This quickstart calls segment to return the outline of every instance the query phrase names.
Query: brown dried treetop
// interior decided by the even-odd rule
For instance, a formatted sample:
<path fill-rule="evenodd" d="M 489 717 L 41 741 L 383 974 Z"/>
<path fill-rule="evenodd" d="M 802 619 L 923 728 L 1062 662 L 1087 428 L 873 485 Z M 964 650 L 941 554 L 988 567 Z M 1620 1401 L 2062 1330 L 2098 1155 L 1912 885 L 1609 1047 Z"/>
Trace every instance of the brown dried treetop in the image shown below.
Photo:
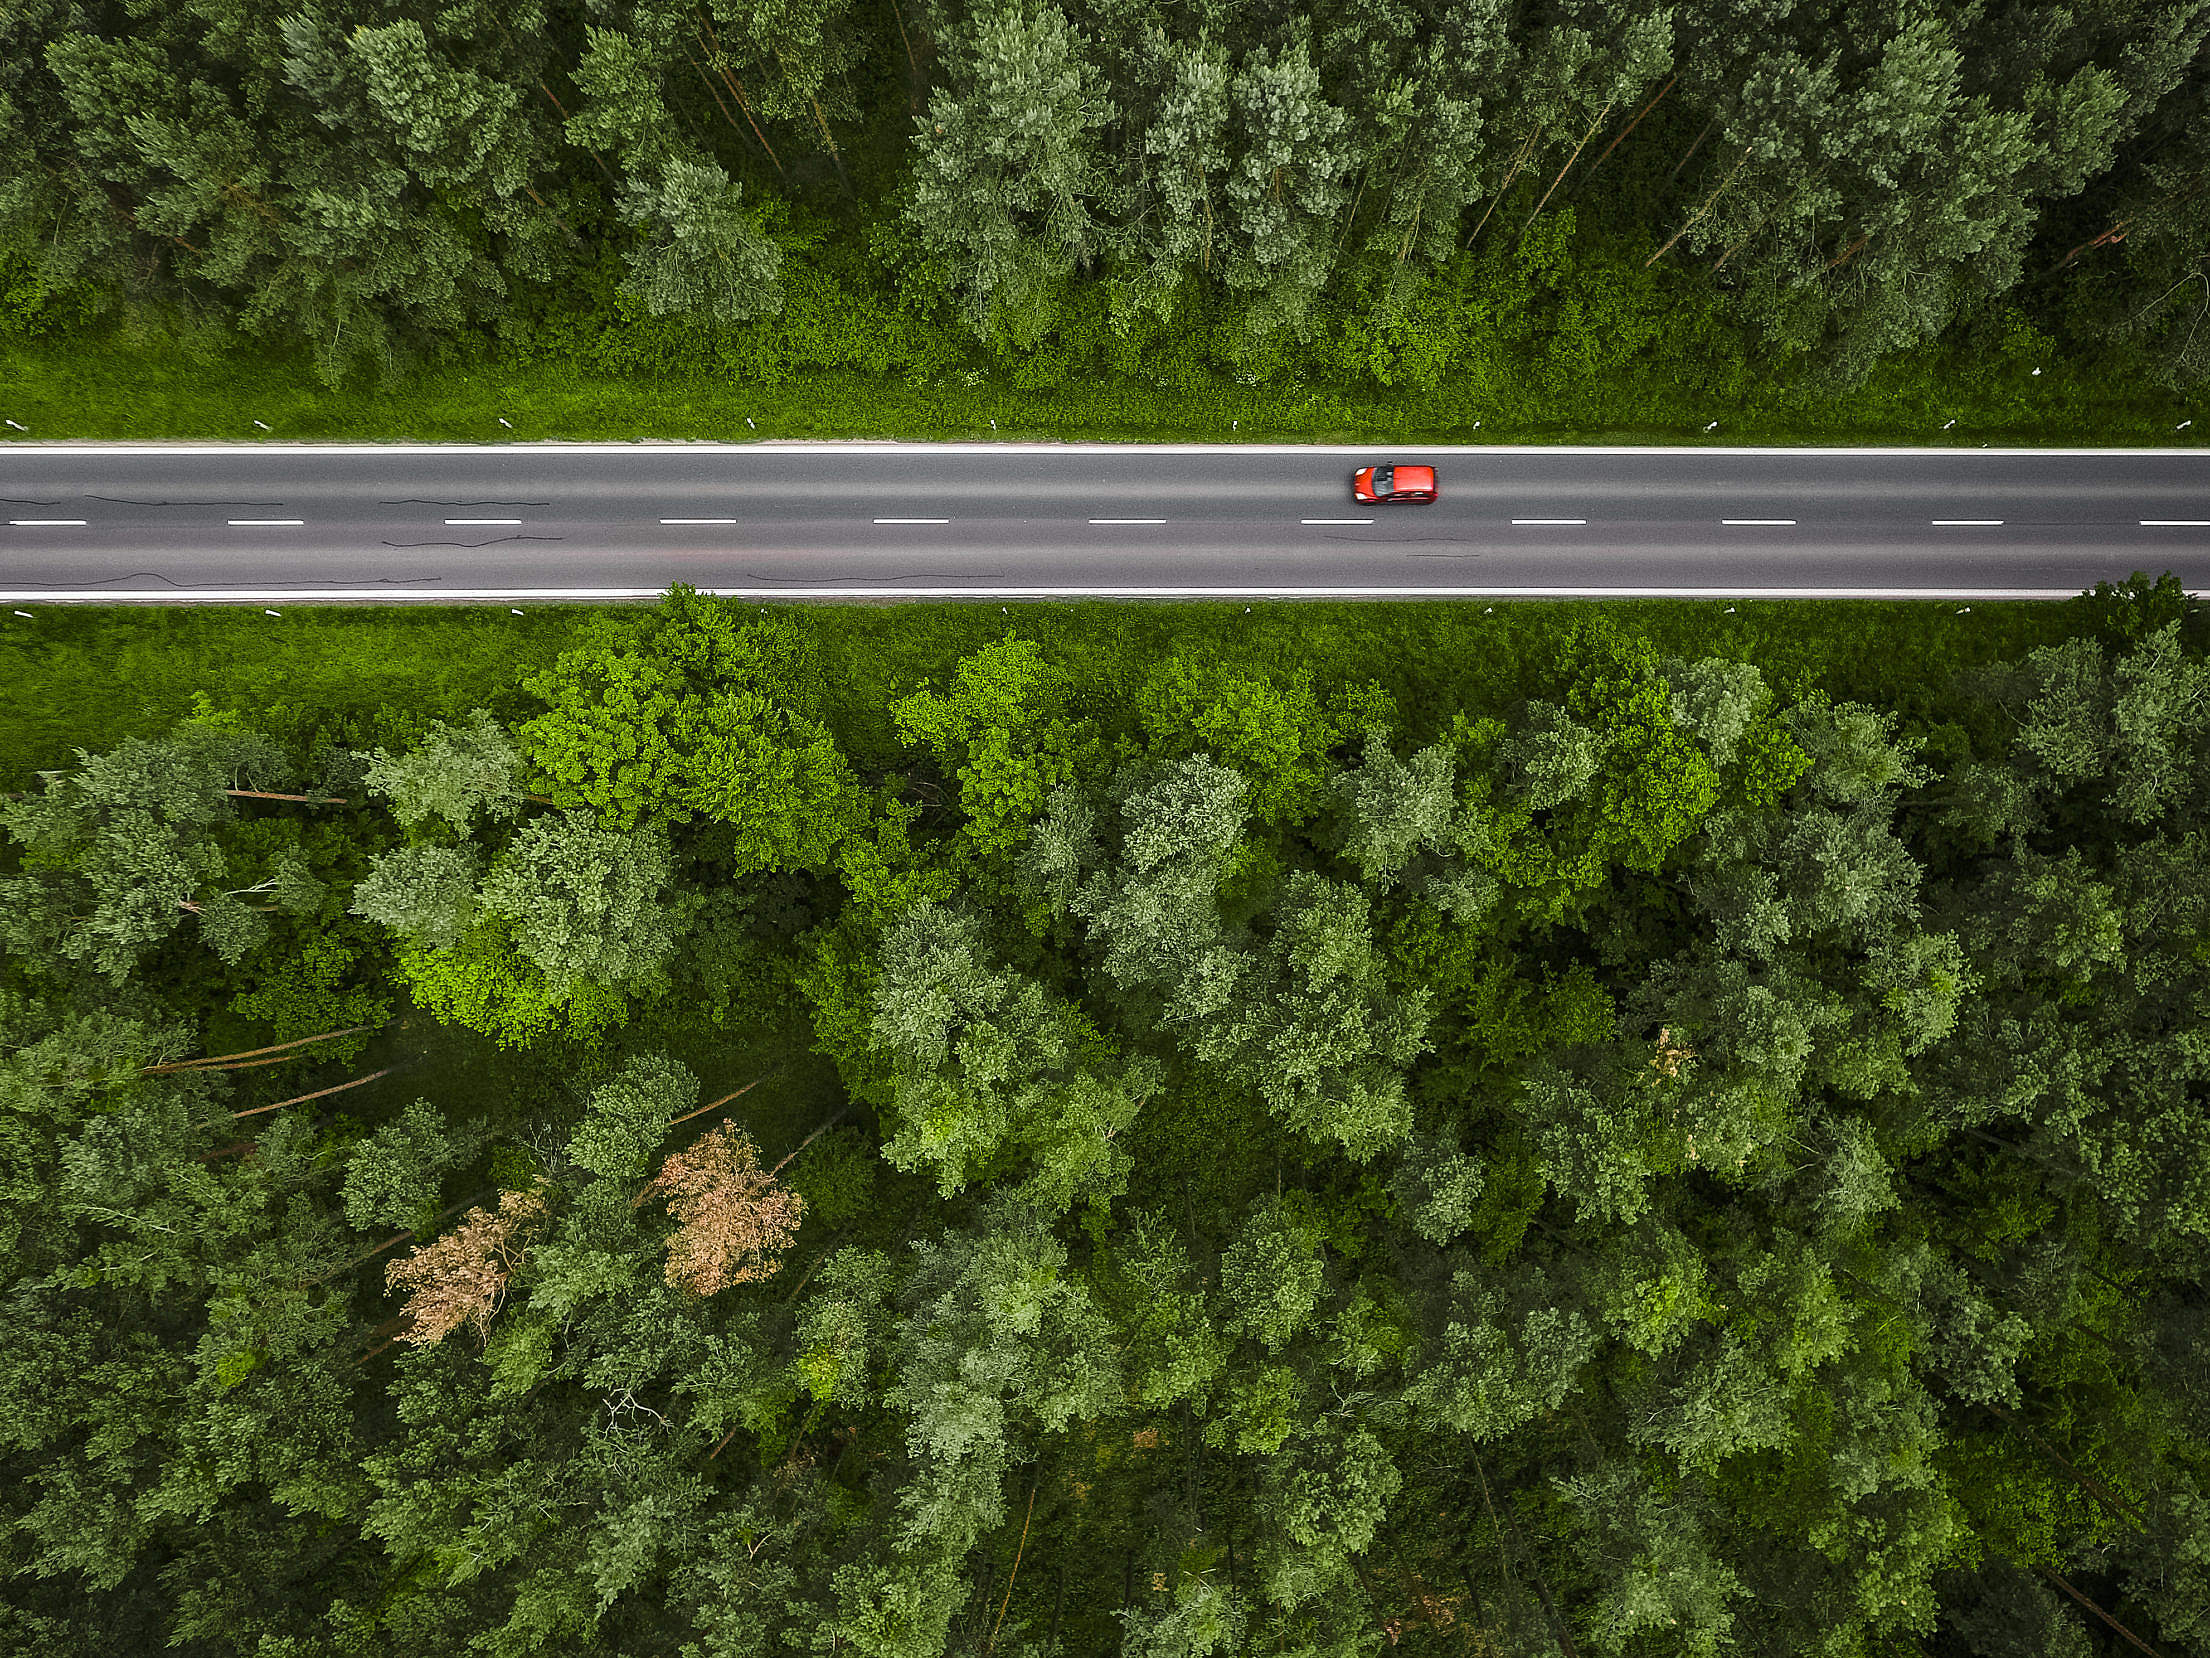
<path fill-rule="evenodd" d="M 761 1169 L 752 1138 L 726 1120 L 687 1149 L 670 1157 L 638 1199 L 666 1198 L 679 1227 L 667 1242 L 666 1283 L 702 1295 L 711 1295 L 733 1285 L 761 1281 L 773 1275 L 797 1231 L 805 1207 L 801 1196 L 778 1185 L 772 1172 Z"/>
<path fill-rule="evenodd" d="M 474 1207 L 453 1230 L 387 1267 L 387 1287 L 406 1289 L 410 1298 L 403 1313 L 410 1323 L 397 1339 L 416 1345 L 432 1345 L 465 1324 L 483 1336 L 525 1248 L 525 1234 L 547 1215 L 547 1204 L 539 1192 L 502 1192 L 497 1215 Z"/>

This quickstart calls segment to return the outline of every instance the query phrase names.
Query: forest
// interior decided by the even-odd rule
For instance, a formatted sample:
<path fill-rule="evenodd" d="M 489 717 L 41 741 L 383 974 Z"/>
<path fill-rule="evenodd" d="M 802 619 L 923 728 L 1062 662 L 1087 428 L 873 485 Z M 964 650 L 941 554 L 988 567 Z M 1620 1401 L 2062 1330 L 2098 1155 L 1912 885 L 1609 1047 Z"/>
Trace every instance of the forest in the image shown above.
<path fill-rule="evenodd" d="M 2210 1656 L 2210 1048 L 2210 638 L 2174 580 L 2138 578 L 2064 604 L 1902 623 L 1806 657 L 1818 625 L 1710 612 L 1696 647 L 1663 607 L 1387 607 L 897 612 L 898 634 L 964 629 L 920 674 L 850 644 L 870 622 L 671 592 L 659 606 L 569 613 L 552 637 L 373 611 L 262 649 L 285 690 L 246 690 L 185 618 L 35 618 L 0 635 L 17 686 L 74 676 L 97 747 L 9 724 L 0 832 L 0 1197 L 9 1338 L 0 1344 L 0 1647 L 48 1657 L 432 1658 L 444 1654 L 1069 1658 L 1416 1654 L 1553 1658 Z M 367 661 L 413 662 L 417 695 L 322 692 L 341 626 Z M 198 676 L 182 718 L 143 687 L 165 647 Z"/>
<path fill-rule="evenodd" d="M 480 0 L 431 7 L 406 0 L 12 0 L 0 10 L 0 341 L 67 343 L 110 329 L 204 360 L 251 340 L 296 350 L 331 386 L 434 362 L 708 376 L 765 386 L 839 370 L 921 385 L 1071 385 L 1107 373 L 1139 388 L 1313 383 L 1554 398 L 1615 370 L 1722 399 L 1775 376 L 1828 397 L 1931 341 L 1958 344 L 1981 366 L 2092 357 L 2099 380 L 2200 389 L 2210 366 L 2210 0 L 1824 0 L 1671 0 L 1663 5 L 1554 0 Z"/>

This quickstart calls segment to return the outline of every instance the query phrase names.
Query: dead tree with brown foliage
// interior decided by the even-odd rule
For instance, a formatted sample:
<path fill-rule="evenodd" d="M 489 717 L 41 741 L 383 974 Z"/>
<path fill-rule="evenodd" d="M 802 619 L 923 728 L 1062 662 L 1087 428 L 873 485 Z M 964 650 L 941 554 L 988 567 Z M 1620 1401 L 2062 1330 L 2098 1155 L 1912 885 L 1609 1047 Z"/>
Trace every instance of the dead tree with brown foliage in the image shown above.
<path fill-rule="evenodd" d="M 403 1314 L 410 1322 L 397 1339 L 416 1345 L 432 1345 L 465 1324 L 485 1336 L 512 1274 L 522 1260 L 530 1231 L 547 1216 L 547 1203 L 539 1192 L 502 1191 L 497 1215 L 474 1207 L 453 1230 L 387 1267 L 387 1287 L 407 1290 L 410 1298 Z"/>
<path fill-rule="evenodd" d="M 665 1279 L 670 1286 L 707 1297 L 733 1285 L 763 1281 L 773 1275 L 796 1234 L 805 1207 L 801 1196 L 778 1185 L 773 1173 L 761 1168 L 756 1147 L 750 1136 L 726 1120 L 687 1149 L 670 1157 L 636 1201 L 665 1198 L 678 1225 L 668 1240 Z"/>

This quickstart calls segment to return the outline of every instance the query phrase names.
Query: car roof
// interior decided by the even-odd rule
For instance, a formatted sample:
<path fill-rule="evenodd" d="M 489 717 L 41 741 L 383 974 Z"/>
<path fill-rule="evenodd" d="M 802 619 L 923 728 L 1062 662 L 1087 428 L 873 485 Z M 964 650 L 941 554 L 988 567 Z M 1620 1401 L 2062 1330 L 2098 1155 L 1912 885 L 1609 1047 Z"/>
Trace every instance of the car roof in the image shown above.
<path fill-rule="evenodd" d="M 1431 486 L 1434 481 L 1434 469 L 1429 465 L 1399 465 L 1394 468 L 1395 481 L 1399 487 L 1409 486 L 1416 487 Z"/>

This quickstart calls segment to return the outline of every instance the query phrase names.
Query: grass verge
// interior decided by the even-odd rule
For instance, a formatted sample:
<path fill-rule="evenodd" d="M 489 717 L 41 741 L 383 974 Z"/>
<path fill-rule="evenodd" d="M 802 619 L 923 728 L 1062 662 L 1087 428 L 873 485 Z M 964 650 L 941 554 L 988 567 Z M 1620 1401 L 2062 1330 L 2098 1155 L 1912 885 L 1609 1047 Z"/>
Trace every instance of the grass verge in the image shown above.
<path fill-rule="evenodd" d="M 2119 357 L 2073 362 L 2029 348 L 1975 356 L 1934 349 L 1885 361 L 1863 388 L 1835 398 L 1753 380 L 1737 395 L 1682 391 L 1644 374 L 1566 382 L 1512 373 L 1425 390 L 1301 382 L 1244 384 L 1222 373 L 1164 386 L 1127 376 L 1088 373 L 1038 387 L 970 368 L 918 386 L 896 376 L 827 369 L 775 384 L 747 383 L 703 371 L 612 376 L 558 363 L 523 366 L 496 360 L 420 369 L 378 386 L 323 387 L 296 355 L 247 349 L 197 363 L 167 345 L 85 337 L 50 342 L 0 340 L 0 415 L 28 429 L 11 440 L 627 441 L 641 439 L 849 438 L 1361 443 L 1454 442 L 2057 445 L 2068 446 L 2193 444 L 2210 435 L 2210 398 L 2165 391 Z"/>

